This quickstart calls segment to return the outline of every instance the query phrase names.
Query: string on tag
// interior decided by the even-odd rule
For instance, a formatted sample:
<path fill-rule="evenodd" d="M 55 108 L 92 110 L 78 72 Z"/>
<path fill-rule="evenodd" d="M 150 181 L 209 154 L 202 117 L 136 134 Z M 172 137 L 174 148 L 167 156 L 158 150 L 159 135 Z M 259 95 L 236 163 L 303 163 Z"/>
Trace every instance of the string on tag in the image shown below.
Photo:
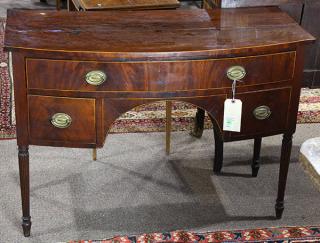
<path fill-rule="evenodd" d="M 235 96 L 236 88 L 236 84 L 237 80 L 233 80 L 232 87 L 232 101 L 234 104 L 235 100 Z"/>
<path fill-rule="evenodd" d="M 236 102 L 235 101 L 235 97 L 236 89 L 237 82 L 243 82 L 240 80 L 233 80 L 232 87 L 232 103 Z"/>

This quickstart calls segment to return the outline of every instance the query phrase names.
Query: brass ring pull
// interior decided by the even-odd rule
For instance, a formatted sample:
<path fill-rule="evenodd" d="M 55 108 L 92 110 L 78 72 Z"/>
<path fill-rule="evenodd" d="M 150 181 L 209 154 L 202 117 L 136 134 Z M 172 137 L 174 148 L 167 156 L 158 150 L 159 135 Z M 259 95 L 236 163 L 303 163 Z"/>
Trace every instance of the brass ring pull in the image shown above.
<path fill-rule="evenodd" d="M 244 67 L 240 66 L 234 66 L 230 67 L 227 71 L 227 76 L 230 80 L 235 81 L 235 80 L 239 81 L 243 79 L 246 75 L 246 69 L 245 71 Z"/>
<path fill-rule="evenodd" d="M 107 77 L 107 75 L 103 72 L 98 70 L 94 70 L 87 73 L 85 79 L 87 83 L 93 85 L 97 86 L 100 85 L 106 81 Z"/>
<path fill-rule="evenodd" d="M 264 105 L 262 106 L 260 106 L 254 109 L 253 114 L 254 115 L 256 119 L 260 120 L 264 120 L 270 117 L 271 113 L 272 113 L 269 107 Z"/>
<path fill-rule="evenodd" d="M 66 128 L 70 126 L 72 122 L 72 118 L 67 114 L 63 113 L 57 113 L 52 116 L 51 121 L 52 125 L 58 128 Z"/>

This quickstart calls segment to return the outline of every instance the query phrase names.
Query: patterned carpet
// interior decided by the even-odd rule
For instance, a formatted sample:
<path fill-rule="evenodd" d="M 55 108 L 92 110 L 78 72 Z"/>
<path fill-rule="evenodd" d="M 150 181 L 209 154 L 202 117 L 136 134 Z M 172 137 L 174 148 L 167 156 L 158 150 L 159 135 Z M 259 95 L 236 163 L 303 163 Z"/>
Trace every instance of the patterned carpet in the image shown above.
<path fill-rule="evenodd" d="M 14 109 L 12 99 L 13 101 L 12 92 L 12 85 L 10 81 L 8 69 L 8 54 L 5 52 L 3 52 L 4 30 L 4 23 L 5 23 L 4 19 L 0 19 L 0 139 L 15 138 L 15 121 L 13 111 Z"/>
<path fill-rule="evenodd" d="M 134 109 L 124 114 L 115 122 L 111 131 L 113 133 L 146 132 L 160 132 L 165 130 L 165 102 L 158 102 L 147 106 L 142 106 Z M 3 51 L 2 46 L 3 48 L 4 27 L 5 19 L 0 19 L 0 102 L 0 139 L 4 139 L 15 138 L 15 123 L 12 84 L 10 81 L 8 67 L 8 54 Z M 320 123 L 320 89 L 302 89 L 298 117 L 298 123 Z M 173 102 L 172 117 L 172 131 L 182 131 L 191 130 L 193 124 L 193 120 L 196 110 L 192 105 L 180 102 Z M 206 116 L 205 125 L 206 129 L 211 128 L 211 123 Z"/>
<path fill-rule="evenodd" d="M 259 242 L 295 243 L 310 242 L 320 242 L 320 229 L 318 225 L 313 227 L 292 227 L 270 228 L 255 229 L 227 231 L 221 231 L 205 233 L 194 233 L 182 231 L 177 231 L 166 233 L 162 233 L 144 234 L 136 236 L 118 236 L 111 239 L 99 240 L 90 240 L 70 241 L 66 243 L 116 243 L 114 242 L 123 243 L 140 243 L 173 242 L 188 242 L 192 243 L 218 242 Z"/>

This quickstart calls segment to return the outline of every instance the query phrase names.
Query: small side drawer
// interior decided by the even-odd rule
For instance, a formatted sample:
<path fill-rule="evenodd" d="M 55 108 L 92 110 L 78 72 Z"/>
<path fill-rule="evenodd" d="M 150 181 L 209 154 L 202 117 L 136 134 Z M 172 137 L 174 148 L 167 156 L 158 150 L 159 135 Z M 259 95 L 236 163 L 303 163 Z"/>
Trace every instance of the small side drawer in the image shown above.
<path fill-rule="evenodd" d="M 244 93 L 236 94 L 236 97 L 242 101 L 242 112 L 241 131 L 240 133 L 234 132 L 230 132 L 229 135 L 234 138 L 244 136 L 251 136 L 281 132 L 285 130 L 287 125 L 288 109 L 289 111 L 290 106 L 291 88 L 283 88 L 277 89 L 264 91 L 260 91 L 249 93 Z"/>
<path fill-rule="evenodd" d="M 29 132 L 31 140 L 38 140 L 50 142 L 50 141 L 59 141 L 81 143 L 96 143 L 95 106 L 95 99 L 70 98 L 66 98 L 42 96 L 36 96 L 32 95 L 28 97 L 29 105 Z"/>

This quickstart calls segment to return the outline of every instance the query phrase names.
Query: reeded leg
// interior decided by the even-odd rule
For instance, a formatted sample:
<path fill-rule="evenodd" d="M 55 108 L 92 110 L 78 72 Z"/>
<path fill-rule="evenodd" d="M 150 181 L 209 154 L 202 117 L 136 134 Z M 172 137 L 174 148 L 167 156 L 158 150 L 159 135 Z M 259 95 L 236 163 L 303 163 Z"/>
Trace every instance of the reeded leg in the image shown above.
<path fill-rule="evenodd" d="M 251 166 L 252 170 L 252 177 L 257 177 L 260 166 L 259 159 L 260 161 L 260 156 L 261 146 L 262 138 L 261 137 L 259 138 L 255 138 L 254 141 L 254 153 L 252 162 Z"/>
<path fill-rule="evenodd" d="M 171 140 L 171 132 L 172 114 L 172 102 L 170 101 L 166 101 L 166 154 L 168 155 L 170 154 Z"/>
<path fill-rule="evenodd" d="M 276 218 L 279 219 L 282 217 L 282 214 L 284 210 L 284 197 L 286 185 L 288 171 L 290 159 L 292 144 L 292 134 L 284 134 L 282 142 L 281 156 L 280 163 L 279 181 L 278 184 L 278 194 L 275 207 L 276 214 Z"/>
<path fill-rule="evenodd" d="M 215 148 L 215 153 L 213 169 L 214 173 L 220 173 L 223 165 L 223 141 L 216 130 L 214 130 Z"/>
<path fill-rule="evenodd" d="M 204 126 L 205 111 L 202 109 L 198 108 L 197 111 L 194 124 L 194 128 L 191 132 L 190 134 L 195 137 L 197 138 L 201 138 L 202 134 L 203 134 Z"/>
<path fill-rule="evenodd" d="M 21 190 L 22 206 L 22 211 L 23 215 L 22 220 L 22 224 L 24 236 L 26 237 L 30 236 L 31 225 L 30 208 L 30 198 L 29 171 L 29 156 L 28 147 L 27 145 L 25 146 L 19 146 L 18 148 L 19 152 L 18 153 L 19 163 L 20 185 Z"/>

